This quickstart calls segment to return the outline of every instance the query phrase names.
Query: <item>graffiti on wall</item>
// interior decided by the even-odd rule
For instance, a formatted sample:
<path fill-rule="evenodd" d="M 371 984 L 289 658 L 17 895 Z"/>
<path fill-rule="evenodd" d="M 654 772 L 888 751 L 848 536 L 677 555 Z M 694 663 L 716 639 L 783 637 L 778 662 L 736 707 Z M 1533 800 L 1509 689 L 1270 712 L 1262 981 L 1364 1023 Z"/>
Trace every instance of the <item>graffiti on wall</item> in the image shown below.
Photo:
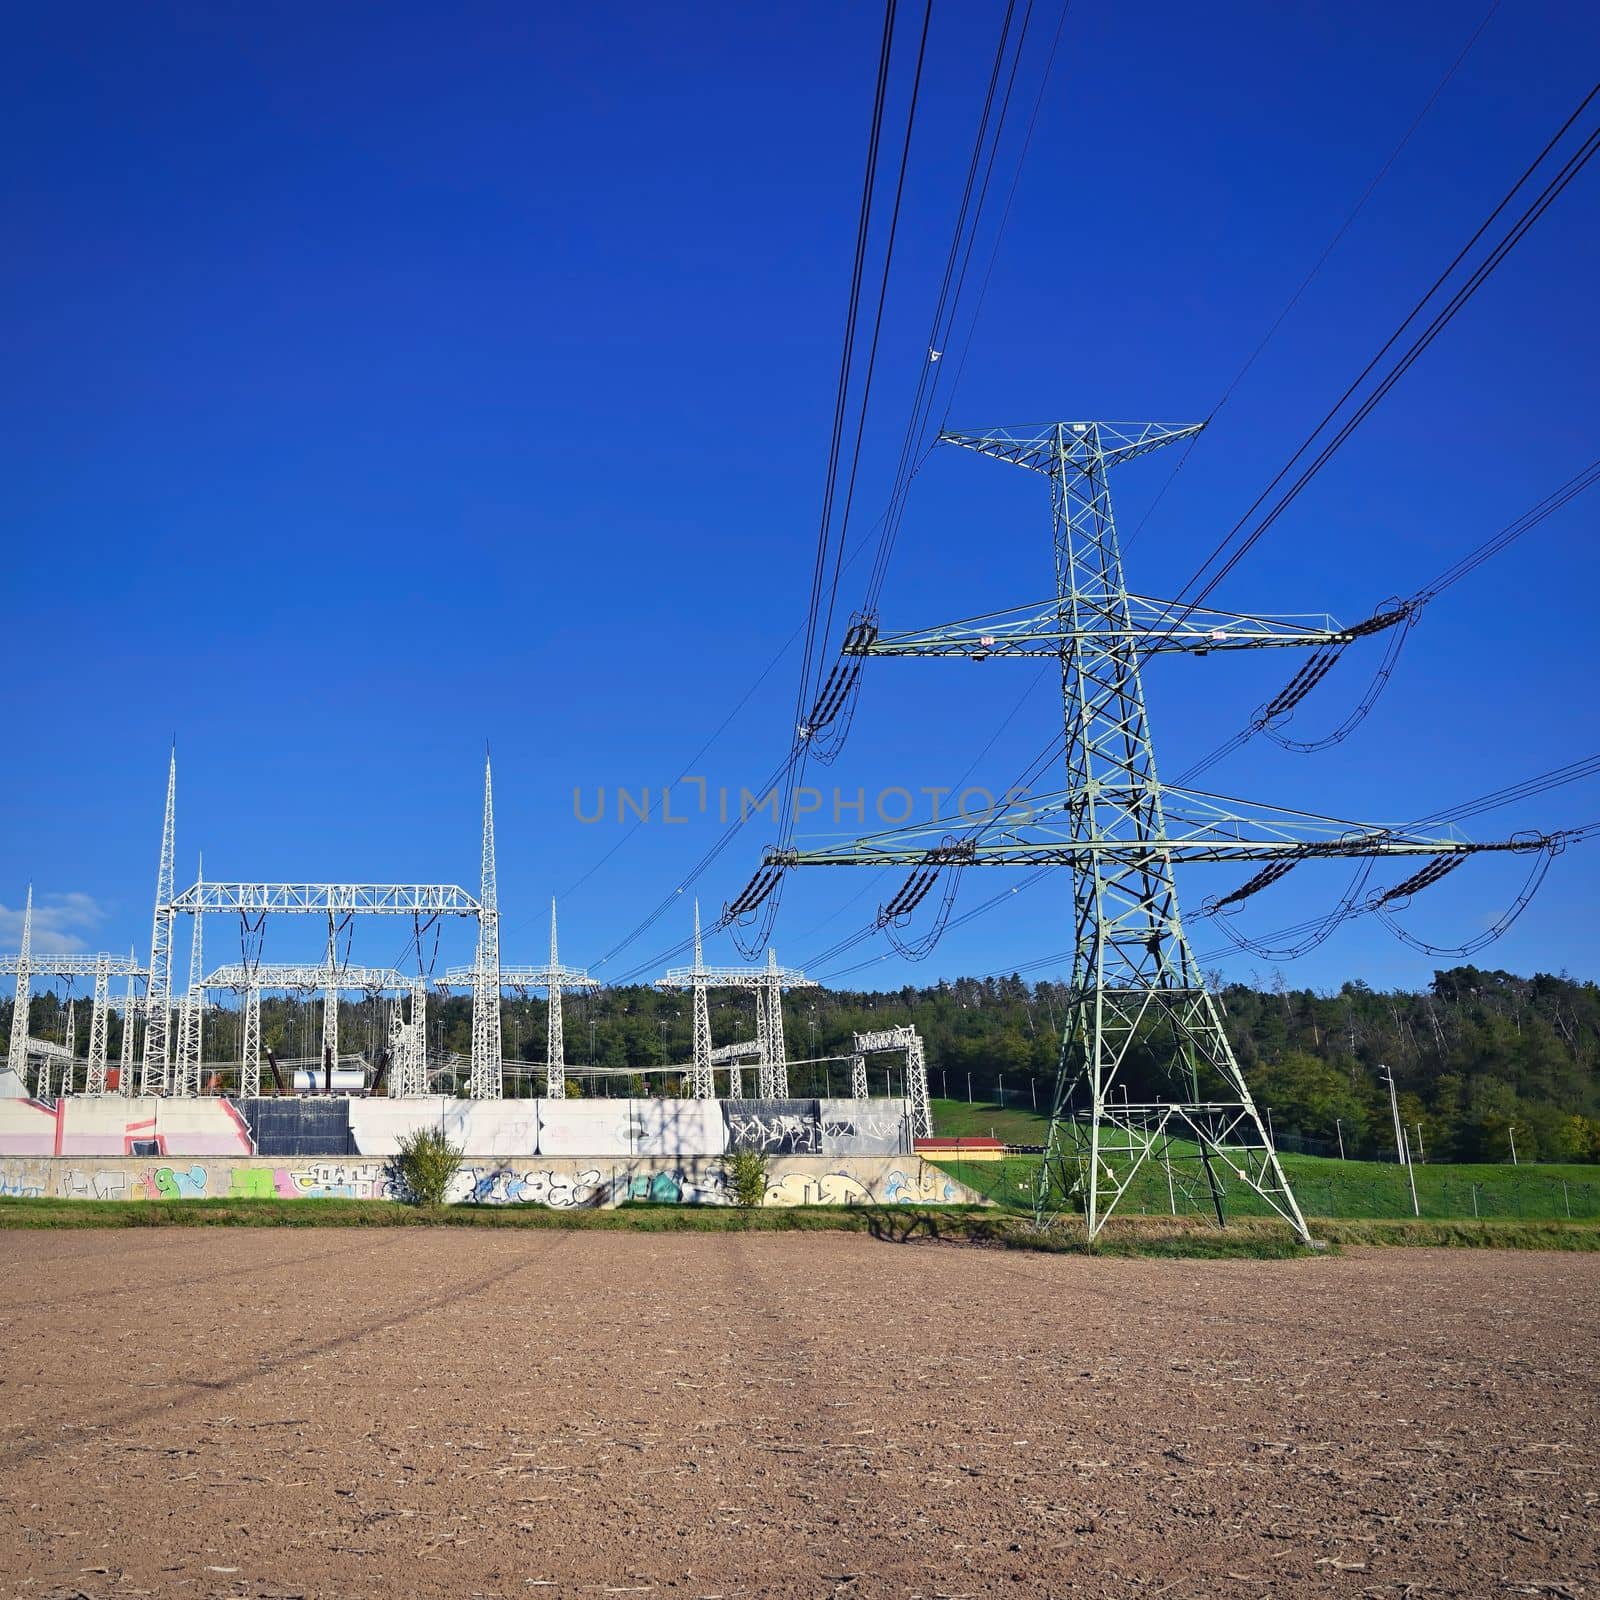
<path fill-rule="evenodd" d="M 777 1175 L 766 1190 L 765 1203 L 778 1206 L 883 1204 L 888 1205 L 953 1203 L 962 1197 L 954 1181 L 924 1163 L 917 1169 L 894 1168 L 877 1187 L 877 1192 L 859 1177 L 844 1170 L 825 1173 L 791 1172 Z"/>
<path fill-rule="evenodd" d="M 308 1158 L 280 1163 L 229 1159 L 149 1161 L 113 1157 L 101 1160 L 0 1157 L 0 1195 L 125 1201 L 313 1199 L 400 1200 L 403 1196 L 390 1162 L 373 1159 Z M 690 1205 L 726 1205 L 732 1200 L 719 1158 L 670 1162 L 651 1159 L 616 1165 L 533 1160 L 464 1165 L 448 1194 L 453 1202 L 569 1208 L 614 1205 L 628 1200 Z M 786 1170 L 781 1156 L 774 1164 L 765 1199 L 769 1205 L 843 1204 L 938 1204 L 974 1199 L 943 1172 L 917 1160 L 851 1157 L 822 1172 L 823 1162 L 795 1162 L 799 1170 Z"/>
<path fill-rule="evenodd" d="M 820 1111 L 816 1100 L 764 1101 L 721 1101 L 726 1127 L 726 1142 L 728 1150 L 753 1150 L 772 1155 L 813 1155 L 822 1153 Z"/>

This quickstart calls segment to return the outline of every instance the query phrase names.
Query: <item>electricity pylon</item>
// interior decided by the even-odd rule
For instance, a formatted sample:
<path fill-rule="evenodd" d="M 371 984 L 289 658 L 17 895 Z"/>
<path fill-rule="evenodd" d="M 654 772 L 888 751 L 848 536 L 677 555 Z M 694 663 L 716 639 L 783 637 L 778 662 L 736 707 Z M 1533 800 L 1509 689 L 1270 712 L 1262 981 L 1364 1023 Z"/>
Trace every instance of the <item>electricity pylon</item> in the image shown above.
<path fill-rule="evenodd" d="M 20 952 L 17 960 L 13 1010 L 8 1049 L 8 1094 L 21 1096 L 26 1093 L 26 1071 L 31 991 L 32 951 L 31 945 L 32 883 L 28 886 L 22 923 Z"/>
<path fill-rule="evenodd" d="M 1012 796 L 958 839 L 945 827 L 895 829 L 833 849 L 768 851 L 764 865 L 1063 865 L 1072 875 L 1073 956 L 1070 995 L 1047 1146 L 1035 1199 L 1040 1218 L 1073 1198 L 1082 1206 L 1092 1240 L 1147 1162 L 1190 1161 L 1222 1223 L 1225 1177 L 1247 1186 L 1306 1241 L 1311 1237 L 1229 1043 L 1216 998 L 1209 992 L 1183 929 L 1174 871 L 1181 861 L 1264 861 L 1268 865 L 1230 899 L 1255 892 L 1302 860 L 1335 856 L 1460 856 L 1482 850 L 1555 849 L 1558 836 L 1486 844 L 1267 808 L 1245 811 L 1203 795 L 1161 786 L 1139 668 L 1148 654 L 1329 645 L 1395 624 L 1402 614 L 1377 617 L 1355 629 L 1212 611 L 1132 595 L 1126 586 L 1107 478 L 1109 469 L 1196 434 L 1202 425 L 1060 423 L 1038 432 L 944 433 L 941 440 L 1045 475 L 1052 498 L 1055 595 L 1050 603 L 908 634 L 880 635 L 874 626 L 855 631 L 848 653 L 976 657 L 1054 655 L 1060 662 L 1067 788 L 1018 806 Z M 1420 872 L 1387 898 L 1422 887 Z"/>

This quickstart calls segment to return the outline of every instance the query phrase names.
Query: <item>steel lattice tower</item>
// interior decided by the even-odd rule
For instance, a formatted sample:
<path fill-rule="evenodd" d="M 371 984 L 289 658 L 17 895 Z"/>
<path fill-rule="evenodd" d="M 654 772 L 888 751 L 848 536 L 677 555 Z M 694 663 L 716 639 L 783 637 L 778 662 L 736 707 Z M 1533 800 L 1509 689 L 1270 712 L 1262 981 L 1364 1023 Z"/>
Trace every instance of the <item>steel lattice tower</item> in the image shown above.
<path fill-rule="evenodd" d="M 715 1096 L 707 974 L 704 966 L 699 904 L 697 898 L 694 903 L 694 923 L 693 946 L 694 974 L 692 989 L 693 1036 L 691 1090 L 694 1099 L 709 1100 Z"/>
<path fill-rule="evenodd" d="M 92 1096 L 104 1095 L 107 1064 L 110 958 L 103 955 L 96 958 L 88 1061 L 86 1069 L 85 1093 Z"/>
<path fill-rule="evenodd" d="M 134 1058 L 137 1004 L 135 992 L 135 970 L 136 952 L 130 948 L 125 1001 L 122 1016 L 122 1033 L 119 1062 L 119 1092 L 126 1098 L 134 1095 Z"/>
<path fill-rule="evenodd" d="M 151 957 L 146 993 L 146 1011 L 141 1089 L 145 1095 L 166 1094 L 170 1054 L 171 952 L 175 882 L 175 792 L 176 770 L 174 745 L 170 758 L 151 942 Z"/>
<path fill-rule="evenodd" d="M 334 914 L 329 913 L 326 955 L 321 984 L 323 996 L 321 1039 L 321 1069 L 329 1071 L 338 1065 L 339 1033 L 339 994 L 340 974 L 337 946 L 338 923 Z"/>
<path fill-rule="evenodd" d="M 167 1092 L 182 1097 L 196 1096 L 200 1088 L 201 1042 L 204 1005 L 203 932 L 203 915 L 197 910 L 193 918 L 188 986 L 179 1013 L 179 1029 L 175 1071 Z M 196 889 L 203 887 L 203 863 L 197 872 Z"/>
<path fill-rule="evenodd" d="M 64 1096 L 71 1094 L 73 1086 L 76 1039 L 75 1000 L 69 1000 L 64 1038 L 65 1058 L 63 1065 L 63 1073 L 59 1093 Z"/>
<path fill-rule="evenodd" d="M 584 970 L 562 966 L 559 960 L 556 900 L 552 897 L 549 961 L 543 968 L 502 968 L 502 982 L 524 999 L 529 988 L 545 988 L 547 997 L 546 1097 L 559 1099 L 566 1097 L 566 1066 L 564 1050 L 563 990 L 586 992 L 600 989 L 600 984 Z"/>
<path fill-rule="evenodd" d="M 1212 1135 L 1221 1120 L 1230 1152 L 1252 1147 L 1260 1154 L 1254 1182 L 1304 1238 L 1309 1234 L 1253 1101 L 1183 928 L 1172 862 L 1155 849 L 1124 854 L 1102 847 L 1109 843 L 1160 842 L 1168 833 L 1141 673 L 1141 644 L 1126 583 L 1108 481 L 1109 468 L 1197 434 L 1201 426 L 1059 423 L 1020 455 L 989 436 L 950 436 L 952 442 L 1047 473 L 1052 497 L 1054 563 L 1070 838 L 1091 847 L 1088 866 L 1071 874 L 1073 937 L 1070 1011 L 1064 1034 L 1046 1161 L 1073 1156 L 1091 1237 L 1116 1199 L 1128 1181 L 1120 1175 L 1148 1152 L 1149 1108 L 1117 1108 L 1110 1099 L 1113 1085 L 1136 1051 L 1159 1062 L 1176 1081 L 1177 1091 L 1158 1113 L 1174 1110 L 1197 1140 L 1221 1221 L 1222 1211 L 1213 1160 L 1235 1161 Z"/>
<path fill-rule="evenodd" d="M 757 1037 L 762 1046 L 758 1067 L 758 1095 L 762 1098 L 783 1099 L 789 1096 L 788 1069 L 782 1000 L 784 976 L 777 964 L 774 950 L 769 945 L 764 980 L 757 990 Z"/>
<path fill-rule="evenodd" d="M 31 882 L 27 889 L 21 934 L 21 941 L 15 983 L 13 1012 L 8 1050 L 7 1071 L 15 1077 L 10 1093 L 26 1094 L 26 1069 L 31 987 L 31 944 L 32 888 Z"/>
<path fill-rule="evenodd" d="M 487 755 L 485 759 L 481 885 L 479 900 L 479 932 L 474 971 L 472 1041 L 469 1094 L 473 1099 L 497 1099 L 502 1097 L 502 1037 L 500 1007 L 499 917 L 498 913 L 491 768 Z"/>

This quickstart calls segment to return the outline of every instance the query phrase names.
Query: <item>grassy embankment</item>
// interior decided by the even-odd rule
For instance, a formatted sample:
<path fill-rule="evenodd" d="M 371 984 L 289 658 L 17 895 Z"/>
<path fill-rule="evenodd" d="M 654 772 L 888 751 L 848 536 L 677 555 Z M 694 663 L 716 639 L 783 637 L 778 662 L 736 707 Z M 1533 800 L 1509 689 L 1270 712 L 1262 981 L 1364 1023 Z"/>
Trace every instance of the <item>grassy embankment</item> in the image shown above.
<path fill-rule="evenodd" d="M 1600 1169 L 1590 1165 L 1468 1165 L 1424 1162 L 1414 1166 L 1418 1202 L 1423 1220 L 1528 1222 L 1600 1220 Z M 1311 1218 L 1414 1220 L 1408 1176 L 1399 1165 L 1284 1154 L 1282 1163 L 1304 1213 Z M 935 1132 L 950 1137 L 993 1135 L 1009 1143 L 1042 1145 L 1047 1131 L 1047 1120 L 1028 1111 L 934 1100 Z M 970 1187 L 1010 1209 L 1027 1210 L 1039 1163 L 1037 1156 L 1018 1156 L 999 1161 L 965 1161 L 956 1156 L 938 1163 Z M 1123 1205 L 1127 1213 L 1149 1215 L 1169 1214 L 1175 1203 L 1180 1216 L 1200 1209 L 1193 1194 L 1187 1199 L 1177 1185 L 1170 1194 L 1160 1165 L 1146 1163 Z M 1234 1185 L 1228 1189 L 1229 1206 L 1240 1216 L 1267 1215 L 1265 1203 Z M 1193 1154 L 1196 1147 L 1174 1141 L 1180 1154 Z"/>

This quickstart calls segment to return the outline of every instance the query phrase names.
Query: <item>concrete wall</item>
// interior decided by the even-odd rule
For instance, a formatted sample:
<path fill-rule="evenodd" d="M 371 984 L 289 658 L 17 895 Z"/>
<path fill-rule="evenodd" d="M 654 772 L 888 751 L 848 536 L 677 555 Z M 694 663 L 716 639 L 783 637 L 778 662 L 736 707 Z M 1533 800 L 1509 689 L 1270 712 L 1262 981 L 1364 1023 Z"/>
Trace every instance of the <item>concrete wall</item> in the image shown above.
<path fill-rule="evenodd" d="M 269 1159 L 214 1156 L 192 1158 L 0 1156 L 0 1195 L 119 1200 L 222 1198 L 397 1198 L 387 1161 L 366 1157 Z M 719 1159 L 642 1157 L 629 1159 L 527 1157 L 501 1161 L 468 1159 L 449 1198 L 489 1204 L 540 1204 L 553 1207 L 611 1206 L 629 1199 L 692 1204 L 730 1204 Z M 767 1204 L 982 1204 L 980 1197 L 917 1156 L 777 1157 L 771 1162 Z"/>
<path fill-rule="evenodd" d="M 709 1157 L 734 1149 L 756 1149 L 771 1155 L 884 1156 L 909 1154 L 912 1143 L 903 1100 L 747 1100 L 605 1099 L 470 1101 L 434 1096 L 400 1100 L 269 1097 L 249 1100 L 65 1097 L 56 1101 L 0 1100 L 0 1155 L 242 1155 L 342 1157 L 393 1155 L 400 1139 L 421 1126 L 440 1126 L 471 1157 Z"/>

